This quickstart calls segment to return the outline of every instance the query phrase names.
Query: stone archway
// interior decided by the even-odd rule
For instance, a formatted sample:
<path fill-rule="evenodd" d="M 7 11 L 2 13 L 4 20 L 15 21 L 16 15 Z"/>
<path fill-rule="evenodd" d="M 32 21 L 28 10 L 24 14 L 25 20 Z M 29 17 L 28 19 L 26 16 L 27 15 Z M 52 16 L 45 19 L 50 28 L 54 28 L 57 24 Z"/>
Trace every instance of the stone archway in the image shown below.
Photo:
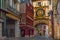
<path fill-rule="evenodd" d="M 43 24 L 47 25 L 48 29 L 48 36 L 51 37 L 52 37 L 52 29 L 51 22 L 48 18 L 47 20 L 35 20 L 34 23 L 34 27 L 36 28 L 36 25 Z M 38 29 L 36 29 L 36 30 L 37 30 Z M 36 31 L 35 30 L 35 32 L 36 32 Z"/>
<path fill-rule="evenodd" d="M 34 22 L 34 26 L 35 28 L 37 24 L 39 24 L 43 23 L 49 26 L 49 20 L 35 20 Z"/>
<path fill-rule="evenodd" d="M 48 37 L 48 25 L 44 23 L 40 23 L 36 25 L 37 31 L 38 29 L 38 33 L 41 37 L 42 36 Z"/>

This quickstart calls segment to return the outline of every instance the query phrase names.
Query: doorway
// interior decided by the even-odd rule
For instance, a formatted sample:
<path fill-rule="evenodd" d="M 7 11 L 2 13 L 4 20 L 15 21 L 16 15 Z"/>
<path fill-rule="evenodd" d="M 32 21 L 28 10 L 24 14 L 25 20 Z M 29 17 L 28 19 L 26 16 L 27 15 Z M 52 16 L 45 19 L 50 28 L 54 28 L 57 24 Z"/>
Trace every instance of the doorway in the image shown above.
<path fill-rule="evenodd" d="M 23 29 L 21 29 L 21 37 L 25 37 L 25 30 Z"/>

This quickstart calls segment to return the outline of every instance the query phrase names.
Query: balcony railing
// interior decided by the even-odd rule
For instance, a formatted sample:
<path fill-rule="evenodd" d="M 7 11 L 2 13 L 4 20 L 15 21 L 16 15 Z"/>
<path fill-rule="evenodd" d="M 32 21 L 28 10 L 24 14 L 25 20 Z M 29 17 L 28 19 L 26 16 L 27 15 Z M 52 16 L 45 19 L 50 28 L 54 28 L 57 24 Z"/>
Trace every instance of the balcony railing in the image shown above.
<path fill-rule="evenodd" d="M 7 9 L 13 12 L 18 15 L 20 15 L 20 12 L 16 9 L 13 7 L 9 5 L 7 8 L 9 8 Z"/>

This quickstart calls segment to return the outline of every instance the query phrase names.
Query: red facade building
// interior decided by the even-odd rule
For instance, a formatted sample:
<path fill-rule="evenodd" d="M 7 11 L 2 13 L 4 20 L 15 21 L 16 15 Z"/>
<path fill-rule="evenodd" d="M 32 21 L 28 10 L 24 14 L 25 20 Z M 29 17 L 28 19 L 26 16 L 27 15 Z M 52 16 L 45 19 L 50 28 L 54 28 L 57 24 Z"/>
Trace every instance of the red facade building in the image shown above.
<path fill-rule="evenodd" d="M 33 7 L 30 3 L 26 4 L 28 3 L 24 4 L 24 6 L 22 5 L 21 7 L 23 8 L 21 10 L 25 10 L 21 12 L 21 26 L 20 24 L 21 32 L 21 36 L 24 37 L 29 37 L 33 36 L 34 32 L 33 23 L 34 15 L 34 11 Z M 24 8 L 25 8 L 26 9 L 24 9 Z"/>

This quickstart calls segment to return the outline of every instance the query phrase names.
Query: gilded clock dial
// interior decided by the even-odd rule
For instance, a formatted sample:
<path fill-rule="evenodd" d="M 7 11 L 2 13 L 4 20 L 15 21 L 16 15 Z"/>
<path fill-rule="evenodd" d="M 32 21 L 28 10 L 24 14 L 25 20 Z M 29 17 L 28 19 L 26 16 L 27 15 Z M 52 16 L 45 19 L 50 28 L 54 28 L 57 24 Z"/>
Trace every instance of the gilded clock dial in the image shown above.
<path fill-rule="evenodd" d="M 39 16 L 44 16 L 45 12 L 43 11 L 45 10 L 39 9 L 36 11 L 36 15 Z"/>

